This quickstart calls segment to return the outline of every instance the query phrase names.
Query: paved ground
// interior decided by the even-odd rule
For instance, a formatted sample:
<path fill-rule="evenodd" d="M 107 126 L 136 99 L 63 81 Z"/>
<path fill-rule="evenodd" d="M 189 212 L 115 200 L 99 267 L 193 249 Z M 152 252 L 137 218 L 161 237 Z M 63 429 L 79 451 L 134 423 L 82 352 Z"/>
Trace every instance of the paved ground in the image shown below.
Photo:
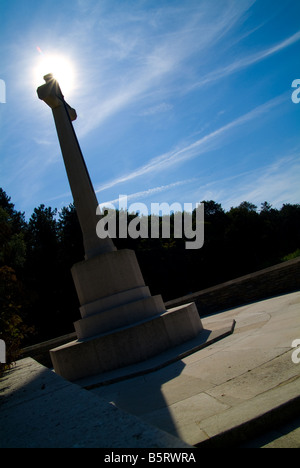
<path fill-rule="evenodd" d="M 263 434 L 259 437 L 253 439 L 241 445 L 240 444 L 240 448 L 300 448 L 300 417 L 291 420 L 285 424 L 280 425 L 274 429 L 267 432 Z"/>
<path fill-rule="evenodd" d="M 179 357 L 171 353 L 162 355 L 146 363 L 106 375 L 80 382 L 82 387 L 89 387 L 89 391 L 68 382 L 29 358 L 17 362 L 17 366 L 0 380 L 0 447 L 185 447 L 193 445 L 200 447 L 238 446 L 277 447 L 300 447 L 300 364 L 292 361 L 293 352 L 292 342 L 300 337 L 300 291 L 207 317 L 202 321 L 206 331 L 199 342 L 193 342 L 194 349 L 202 348 L 187 356 L 184 347 L 178 349 Z M 133 372 L 136 376 L 124 380 L 127 371 Z M 236 321 L 234 333 L 231 328 L 232 320 Z M 203 349 L 203 336 L 209 345 Z M 149 372 L 153 367 L 159 370 Z"/>
<path fill-rule="evenodd" d="M 150 448 L 180 448 L 186 450 L 187 446 L 184 442 L 154 427 L 150 426 L 140 419 L 119 409 L 93 394 L 65 380 L 30 358 L 25 358 L 17 362 L 15 366 L 0 379 L 0 448 L 110 448 L 137 448 L 141 447 Z M 104 460 L 99 459 L 99 464 Z"/>
<path fill-rule="evenodd" d="M 292 360 L 292 342 L 296 339 L 300 339 L 300 292 L 295 292 L 228 311 L 205 318 L 203 322 L 205 328 L 221 327 L 234 318 L 236 322 L 234 333 L 219 341 L 155 372 L 111 384 L 97 387 L 97 378 L 93 379 L 94 387 L 90 391 L 123 409 L 162 429 L 192 445 L 211 446 L 240 444 L 261 432 L 269 431 L 300 413 L 300 364 L 295 364 Z M 283 429 L 283 436 L 291 433 L 292 442 L 286 440 L 286 444 L 299 447 L 300 435 L 298 427 L 293 427 L 290 431 Z"/>

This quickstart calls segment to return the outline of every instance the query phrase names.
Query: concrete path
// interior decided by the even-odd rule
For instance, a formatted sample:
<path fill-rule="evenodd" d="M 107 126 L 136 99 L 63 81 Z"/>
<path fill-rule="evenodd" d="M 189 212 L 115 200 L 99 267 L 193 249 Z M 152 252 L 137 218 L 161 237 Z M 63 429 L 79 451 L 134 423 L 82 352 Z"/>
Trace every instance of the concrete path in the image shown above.
<path fill-rule="evenodd" d="M 203 322 L 205 328 L 219 328 L 233 318 L 236 322 L 234 333 L 211 345 L 177 361 L 162 369 L 151 373 L 108 385 L 97 387 L 97 378 L 93 379 L 95 386 L 91 391 L 95 394 L 151 424 L 180 438 L 190 445 L 209 446 L 217 446 L 238 444 L 285 421 L 296 414 L 300 414 L 300 364 L 292 362 L 292 353 L 297 350 L 291 346 L 294 339 L 300 339 L 300 292 L 295 292 L 228 311 L 205 318 Z M 299 437 L 297 430 L 295 437 Z"/>
<path fill-rule="evenodd" d="M 146 423 L 140 419 L 119 409 L 93 394 L 65 380 L 30 358 L 25 358 L 17 362 L 15 366 L 0 379 L 0 448 L 137 448 L 141 447 L 161 449 L 167 447 L 185 450 L 189 447 L 182 441 Z"/>
<path fill-rule="evenodd" d="M 240 446 L 262 433 L 270 435 L 270 430 L 277 430 L 265 443 L 263 439 L 258 439 L 252 443 L 259 446 L 278 445 L 299 447 L 300 395 L 300 363 L 293 362 L 292 357 L 300 357 L 296 348 L 292 348 L 292 342 L 300 337 L 300 291 L 203 318 L 204 329 L 210 330 L 206 337 L 212 339 L 208 347 L 203 348 L 201 343 L 193 343 L 201 348 L 188 356 L 182 348 L 182 356 L 160 356 L 154 361 L 144 363 L 138 368 L 131 369 L 136 376 L 125 380 L 127 371 L 122 370 L 109 376 L 96 377 L 80 384 L 89 387 L 89 392 L 78 385 L 68 382 L 30 358 L 18 361 L 16 367 L 0 380 L 0 447 L 168 447 L 185 449 L 193 444 L 199 447 Z M 228 330 L 234 319 L 236 322 L 234 332 Z"/>
<path fill-rule="evenodd" d="M 300 417 L 298 417 L 267 432 L 239 446 L 239 448 L 300 448 Z"/>

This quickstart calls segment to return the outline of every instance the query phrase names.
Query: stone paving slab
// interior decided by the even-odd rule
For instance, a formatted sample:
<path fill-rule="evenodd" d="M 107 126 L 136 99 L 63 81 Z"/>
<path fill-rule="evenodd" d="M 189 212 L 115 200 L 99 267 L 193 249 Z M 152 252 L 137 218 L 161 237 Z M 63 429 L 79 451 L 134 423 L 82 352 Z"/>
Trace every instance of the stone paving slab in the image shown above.
<path fill-rule="evenodd" d="M 110 384 L 131 378 L 144 375 L 166 367 L 173 363 L 179 361 L 185 357 L 193 354 L 199 350 L 207 347 L 233 333 L 235 325 L 235 321 L 230 318 L 219 322 L 212 323 L 201 331 L 198 336 L 179 345 L 173 347 L 153 357 L 146 360 L 126 367 L 80 379 L 73 382 L 86 389 L 91 389 Z"/>
<path fill-rule="evenodd" d="M 30 358 L 26 358 L 17 362 L 16 366 L 4 374 L 0 381 L 0 448 L 141 448 L 180 448 L 185 449 L 189 447 L 186 443 L 161 430 L 151 426 L 133 415 L 124 412 L 95 395 L 63 379 L 50 370 L 42 366 Z"/>
<path fill-rule="evenodd" d="M 220 313 L 203 319 L 204 328 L 211 331 L 211 336 L 218 330 L 225 329 L 235 320 L 235 331 L 191 353 L 179 355 L 168 363 L 160 356 L 152 366 L 134 369 L 138 374 L 121 372 L 99 383 L 99 379 L 88 382 L 90 392 L 66 381 L 31 359 L 18 360 L 17 367 L 0 379 L 0 447 L 188 447 L 193 445 L 200 447 L 216 447 L 237 445 L 300 414 L 300 365 L 292 362 L 292 342 L 300 337 L 300 291 Z M 299 431 L 293 429 L 293 437 L 289 442 L 290 446 L 298 446 Z"/>
<path fill-rule="evenodd" d="M 260 430 L 278 420 L 293 409 L 300 414 L 300 365 L 292 362 L 292 341 L 300 337 L 300 292 L 296 292 L 280 296 L 228 311 L 202 319 L 204 328 L 220 327 L 226 321 L 234 319 L 236 323 L 234 333 L 212 344 L 181 359 L 165 368 L 149 374 L 93 389 L 93 393 L 113 402 L 119 407 L 139 416 L 146 421 L 182 439 L 192 445 L 208 445 L 208 440 L 219 444 L 221 439 L 228 441 L 231 435 L 233 440 L 243 439 L 245 433 L 250 433 L 249 427 Z"/>
<path fill-rule="evenodd" d="M 255 436 L 245 442 L 239 445 L 239 448 L 300 448 L 300 416 L 290 418 L 290 420 L 272 429 L 257 437 Z"/>
<path fill-rule="evenodd" d="M 276 426 L 300 413 L 300 376 L 293 381 L 267 391 L 236 405 L 231 406 L 227 411 L 217 413 L 212 417 L 204 419 L 199 422 L 199 427 L 205 436 L 200 440 L 197 445 L 205 447 L 225 447 L 231 444 L 242 442 Z"/>

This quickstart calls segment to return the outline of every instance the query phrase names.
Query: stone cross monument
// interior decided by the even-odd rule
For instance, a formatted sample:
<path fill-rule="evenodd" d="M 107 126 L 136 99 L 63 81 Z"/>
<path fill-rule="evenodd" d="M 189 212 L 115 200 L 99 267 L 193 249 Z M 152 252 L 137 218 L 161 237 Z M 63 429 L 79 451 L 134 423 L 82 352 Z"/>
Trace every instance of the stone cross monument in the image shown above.
<path fill-rule="evenodd" d="M 67 173 L 83 236 L 86 260 L 98 254 L 116 250 L 110 238 L 102 239 L 98 238 L 95 227 L 97 222 L 96 217 L 96 210 L 98 203 L 82 153 L 73 127 L 72 122 L 77 119 L 76 111 L 69 106 L 65 101 L 59 86 L 58 82 L 54 79 L 52 74 L 48 74 L 44 78 L 47 83 L 38 89 L 38 97 L 43 100 L 51 107 L 62 152 Z"/>
<path fill-rule="evenodd" d="M 51 73 L 44 77 L 46 83 L 37 89 L 38 97 L 51 107 L 68 177 L 83 236 L 85 259 L 72 267 L 72 274 L 79 300 L 81 319 L 74 323 L 78 339 L 50 351 L 54 369 L 61 376 L 72 381 L 136 363 L 142 361 L 170 348 L 196 337 L 202 331 L 202 323 L 194 303 L 178 307 L 167 311 L 160 295 L 152 296 L 143 279 L 134 251 L 125 249 L 118 251 L 110 238 L 100 239 L 96 233 L 97 218 L 96 213 L 98 202 L 90 178 L 72 123 L 77 118 L 76 111 L 67 104 L 57 82 Z"/>

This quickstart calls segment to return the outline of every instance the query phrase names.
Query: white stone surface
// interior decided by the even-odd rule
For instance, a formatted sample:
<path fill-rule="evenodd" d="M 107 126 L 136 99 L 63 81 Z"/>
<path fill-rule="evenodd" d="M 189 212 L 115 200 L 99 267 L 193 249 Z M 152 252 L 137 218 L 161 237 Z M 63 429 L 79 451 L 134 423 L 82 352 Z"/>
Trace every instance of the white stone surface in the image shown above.
<path fill-rule="evenodd" d="M 233 317 L 236 321 L 234 333 L 219 341 L 186 357 L 171 365 L 154 373 L 106 386 L 101 386 L 92 390 L 95 394 L 114 402 L 117 406 L 135 414 L 147 421 L 181 438 L 190 444 L 198 444 L 228 434 L 229 440 L 237 436 L 242 437 L 250 431 L 259 431 L 266 421 L 274 424 L 288 409 L 293 413 L 293 405 L 300 410 L 300 364 L 293 363 L 292 358 L 293 349 L 291 345 L 294 339 L 300 338 L 300 292 L 295 292 L 262 301 L 207 317 L 202 320 L 204 329 L 219 327 Z"/>
<path fill-rule="evenodd" d="M 138 418 L 118 409 L 113 405 L 74 384 L 68 382 L 31 359 L 27 358 L 17 362 L 16 366 L 6 373 L 0 381 L 0 412 L 1 416 L 0 433 L 0 448 L 142 448 L 166 448 L 164 447 L 187 449 L 188 445 L 176 438 L 156 428 L 152 427 Z"/>
<path fill-rule="evenodd" d="M 124 327 L 81 341 L 75 341 L 51 350 L 50 353 L 54 368 L 57 373 L 67 379 L 73 381 L 86 377 L 124 367 L 147 359 L 198 336 L 203 328 L 195 303 L 183 306 L 178 307 L 144 320 L 137 322 L 132 325 Z"/>

